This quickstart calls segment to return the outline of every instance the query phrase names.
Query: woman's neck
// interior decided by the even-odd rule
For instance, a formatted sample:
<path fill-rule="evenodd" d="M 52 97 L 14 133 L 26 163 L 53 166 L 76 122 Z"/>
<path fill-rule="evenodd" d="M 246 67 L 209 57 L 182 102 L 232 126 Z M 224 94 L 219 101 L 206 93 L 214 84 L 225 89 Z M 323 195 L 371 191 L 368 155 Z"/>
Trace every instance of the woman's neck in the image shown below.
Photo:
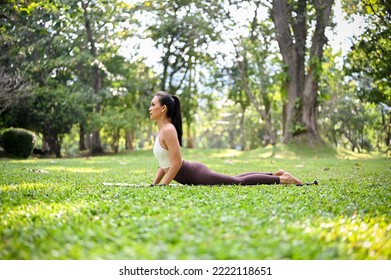
<path fill-rule="evenodd" d="M 161 128 L 167 124 L 171 122 L 170 121 L 168 118 L 163 118 L 159 120 L 157 120 L 157 123 L 159 131 L 160 131 Z"/>

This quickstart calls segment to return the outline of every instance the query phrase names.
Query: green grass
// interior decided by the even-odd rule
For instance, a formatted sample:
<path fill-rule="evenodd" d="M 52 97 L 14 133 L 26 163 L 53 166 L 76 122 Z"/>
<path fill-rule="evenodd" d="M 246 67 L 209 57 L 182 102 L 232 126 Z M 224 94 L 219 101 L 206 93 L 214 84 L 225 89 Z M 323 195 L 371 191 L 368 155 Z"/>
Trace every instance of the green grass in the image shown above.
<path fill-rule="evenodd" d="M 239 152 L 231 150 L 184 150 L 184 157 L 189 160 L 200 160 L 217 171 L 233 174 L 250 171 L 269 171 L 284 168 L 305 181 L 318 180 L 320 184 L 316 186 L 188 186 L 146 187 L 141 185 L 152 181 L 157 165 L 150 151 L 90 158 L 66 159 L 34 159 L 24 160 L 6 159 L 0 160 L 1 171 L 0 176 L 0 259 L 391 259 L 391 159 L 365 155 L 361 157 L 345 151 L 338 153 L 329 149 L 308 150 L 297 146 L 280 146 L 274 151 L 270 148 L 246 152 Z M 131 187 L 105 186 L 102 182 L 137 184 Z"/>

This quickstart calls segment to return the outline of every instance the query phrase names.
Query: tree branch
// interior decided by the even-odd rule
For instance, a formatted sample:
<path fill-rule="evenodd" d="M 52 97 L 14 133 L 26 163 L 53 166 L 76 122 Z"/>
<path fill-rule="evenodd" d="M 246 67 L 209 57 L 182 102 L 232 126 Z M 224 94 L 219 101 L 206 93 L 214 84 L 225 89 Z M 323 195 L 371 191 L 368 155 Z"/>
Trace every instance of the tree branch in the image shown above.
<path fill-rule="evenodd" d="M 27 97 L 31 95 L 29 91 L 30 87 L 29 83 L 26 82 L 18 71 L 11 73 L 4 67 L 0 67 L 0 114 L 9 108 L 9 107 L 17 105 L 20 99 Z"/>

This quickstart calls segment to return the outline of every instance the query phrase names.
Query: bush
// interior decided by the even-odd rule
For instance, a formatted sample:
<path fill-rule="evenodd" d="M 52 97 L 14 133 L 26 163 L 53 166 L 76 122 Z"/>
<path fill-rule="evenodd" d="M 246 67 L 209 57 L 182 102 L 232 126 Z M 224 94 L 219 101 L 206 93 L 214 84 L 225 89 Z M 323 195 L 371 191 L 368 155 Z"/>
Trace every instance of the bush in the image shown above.
<path fill-rule="evenodd" d="M 35 145 L 36 138 L 34 133 L 28 130 L 20 128 L 9 128 L 4 131 L 1 137 L 1 144 L 5 151 L 10 154 L 27 158 L 30 156 Z"/>

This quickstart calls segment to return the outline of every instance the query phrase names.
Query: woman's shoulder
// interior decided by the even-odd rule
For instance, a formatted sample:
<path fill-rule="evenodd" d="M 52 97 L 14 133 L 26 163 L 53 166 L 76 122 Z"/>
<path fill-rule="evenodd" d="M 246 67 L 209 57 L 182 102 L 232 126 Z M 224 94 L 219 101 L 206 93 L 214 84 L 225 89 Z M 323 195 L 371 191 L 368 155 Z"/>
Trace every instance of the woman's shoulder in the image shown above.
<path fill-rule="evenodd" d="M 161 132 L 160 132 L 164 141 L 178 137 L 177 136 L 177 134 L 176 129 L 174 125 L 170 123 L 167 124 L 161 128 Z"/>
<path fill-rule="evenodd" d="M 172 133 L 176 133 L 176 129 L 174 125 L 170 123 L 169 123 L 165 125 L 161 128 L 161 132 L 163 135 Z"/>

